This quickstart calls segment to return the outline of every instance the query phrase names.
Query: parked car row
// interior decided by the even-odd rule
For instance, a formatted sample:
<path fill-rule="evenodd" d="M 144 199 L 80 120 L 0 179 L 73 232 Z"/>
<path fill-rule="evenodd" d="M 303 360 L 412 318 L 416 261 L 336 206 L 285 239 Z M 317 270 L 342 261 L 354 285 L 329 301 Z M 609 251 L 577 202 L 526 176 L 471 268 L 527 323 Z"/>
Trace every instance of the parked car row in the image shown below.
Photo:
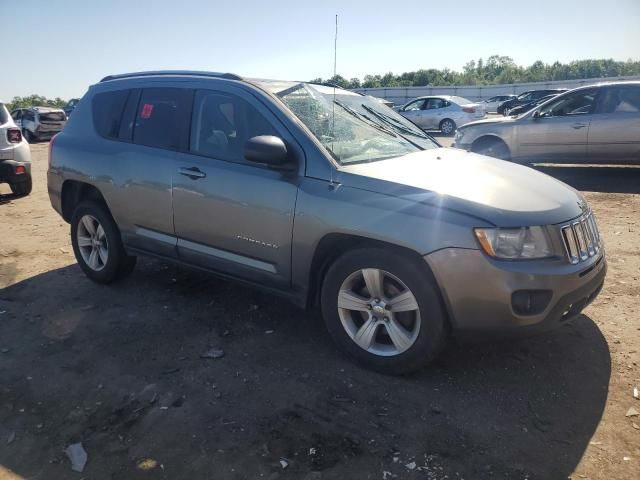
<path fill-rule="evenodd" d="M 532 90 L 524 92 L 514 98 L 511 98 L 499 104 L 497 108 L 497 113 L 500 114 L 506 115 L 505 112 L 513 108 L 537 101 L 545 97 L 552 95 L 557 95 L 567 91 L 567 89 L 542 89 L 538 90 Z"/>
<path fill-rule="evenodd" d="M 640 164 L 640 82 L 621 82 L 582 87 L 554 96 L 519 116 L 484 120 L 467 124 L 459 128 L 455 137 L 454 146 L 475 152 L 520 163 L 611 163 L 618 164 L 629 163 Z"/>

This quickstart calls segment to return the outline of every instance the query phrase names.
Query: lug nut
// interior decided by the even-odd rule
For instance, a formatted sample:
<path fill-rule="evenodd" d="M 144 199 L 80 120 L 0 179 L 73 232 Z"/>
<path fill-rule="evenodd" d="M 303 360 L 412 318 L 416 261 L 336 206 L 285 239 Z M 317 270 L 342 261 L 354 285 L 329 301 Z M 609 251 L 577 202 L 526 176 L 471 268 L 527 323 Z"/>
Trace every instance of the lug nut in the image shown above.
<path fill-rule="evenodd" d="M 388 322 L 389 320 L 389 318 L 385 316 L 383 319 L 384 322 Z"/>
<path fill-rule="evenodd" d="M 380 299 L 379 298 L 375 298 L 375 303 L 380 303 Z"/>

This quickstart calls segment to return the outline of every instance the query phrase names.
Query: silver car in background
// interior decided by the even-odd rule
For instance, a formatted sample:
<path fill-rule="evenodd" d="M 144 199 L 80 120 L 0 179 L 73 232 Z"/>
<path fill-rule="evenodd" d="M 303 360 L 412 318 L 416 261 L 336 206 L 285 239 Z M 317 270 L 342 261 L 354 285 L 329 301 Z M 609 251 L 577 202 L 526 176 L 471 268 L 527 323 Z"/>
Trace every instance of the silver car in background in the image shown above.
<path fill-rule="evenodd" d="M 463 97 L 443 95 L 441 96 L 432 96 L 420 97 L 413 100 L 401 107 L 398 111 L 401 115 L 410 120 L 424 130 L 439 130 L 446 135 L 452 135 L 458 127 L 473 121 L 486 117 L 486 113 L 482 104 L 475 103 Z"/>
<path fill-rule="evenodd" d="M 510 94 L 506 95 L 500 95 L 494 96 L 482 102 L 483 107 L 487 113 L 492 112 L 490 113 L 497 112 L 498 106 L 502 103 L 509 100 L 516 98 L 516 94 Z"/>
<path fill-rule="evenodd" d="M 472 123 L 458 129 L 453 146 L 467 150 L 521 163 L 549 162 L 556 163 L 627 163 L 640 164 L 640 81 L 601 84 L 577 88 L 549 100 L 531 110 L 516 117 L 486 120 Z"/>

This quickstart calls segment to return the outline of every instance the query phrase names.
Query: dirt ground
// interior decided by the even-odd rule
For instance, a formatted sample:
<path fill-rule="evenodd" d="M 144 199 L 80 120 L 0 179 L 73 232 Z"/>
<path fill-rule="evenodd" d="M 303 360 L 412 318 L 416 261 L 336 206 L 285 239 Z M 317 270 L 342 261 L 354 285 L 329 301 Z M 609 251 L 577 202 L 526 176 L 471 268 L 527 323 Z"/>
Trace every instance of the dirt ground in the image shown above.
<path fill-rule="evenodd" d="M 640 416 L 626 417 L 631 406 L 640 412 L 640 400 L 633 399 L 633 385 L 640 385 L 640 169 L 547 167 L 542 169 L 584 191 L 596 214 L 607 249 L 609 272 L 603 293 L 581 316 L 555 332 L 517 342 L 451 345 L 433 367 L 408 377 L 386 377 L 358 368 L 337 352 L 316 313 L 300 310 L 283 300 L 155 260 L 141 259 L 133 275 L 115 286 L 94 285 L 81 272 L 72 255 L 68 227 L 50 207 L 46 189 L 47 144 L 32 145 L 35 187 L 32 196 L 13 198 L 4 184 L 0 191 L 0 479 L 388 479 L 640 479 Z M 73 472 L 63 449 L 80 441 L 89 456 L 83 473 Z M 210 347 L 224 349 L 224 358 L 199 358 Z"/>

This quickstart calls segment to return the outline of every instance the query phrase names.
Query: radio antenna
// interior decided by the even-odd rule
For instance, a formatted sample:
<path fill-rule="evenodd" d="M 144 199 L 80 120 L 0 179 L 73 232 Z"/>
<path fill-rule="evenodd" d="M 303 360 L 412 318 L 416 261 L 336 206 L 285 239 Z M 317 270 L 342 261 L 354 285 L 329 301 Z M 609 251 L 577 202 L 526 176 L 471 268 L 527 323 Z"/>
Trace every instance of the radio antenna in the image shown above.
<path fill-rule="evenodd" d="M 336 14 L 335 17 L 335 27 L 334 48 L 334 78 L 337 74 L 337 47 L 338 27 L 338 14 Z"/>

